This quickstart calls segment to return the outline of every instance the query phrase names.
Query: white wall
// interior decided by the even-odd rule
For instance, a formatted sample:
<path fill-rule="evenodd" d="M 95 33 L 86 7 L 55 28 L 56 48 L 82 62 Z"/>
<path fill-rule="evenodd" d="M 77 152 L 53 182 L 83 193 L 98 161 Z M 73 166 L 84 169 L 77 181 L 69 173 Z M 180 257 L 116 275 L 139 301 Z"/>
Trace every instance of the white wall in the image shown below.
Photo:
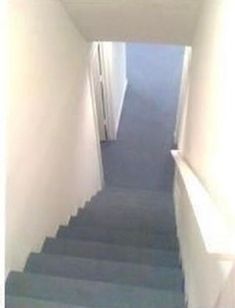
<path fill-rule="evenodd" d="M 6 270 L 22 269 L 29 252 L 39 250 L 46 236 L 54 235 L 59 225 L 67 222 L 71 214 L 75 214 L 78 208 L 101 188 L 101 180 L 98 145 L 88 77 L 88 70 L 90 46 L 79 33 L 73 24 L 59 1 L 44 0 L 40 1 L 23 1 L 11 0 L 10 5 L 10 99 L 7 118 L 8 148 L 7 162 L 8 168 L 7 191 L 7 203 Z"/>
<path fill-rule="evenodd" d="M 234 176 L 235 166 L 235 139 L 232 134 L 235 130 L 234 112 L 235 91 L 234 93 L 235 49 L 234 29 L 235 23 L 234 15 L 235 5 L 234 0 L 219 0 L 211 1 L 207 0 L 204 5 L 193 43 L 192 59 L 187 116 L 183 143 L 180 147 L 181 154 L 198 177 L 209 193 L 216 207 L 221 211 L 221 215 L 226 219 L 228 225 L 233 231 L 235 218 Z M 187 292 L 189 297 L 189 308 L 212 308 L 215 303 L 219 293 L 224 287 L 228 272 L 232 265 L 232 261 L 219 260 L 206 253 L 196 220 L 190 210 L 190 203 L 184 186 L 176 176 L 175 192 L 178 211 L 178 224 L 181 230 L 179 234 L 182 247 L 182 255 L 185 267 Z"/>
<path fill-rule="evenodd" d="M 116 139 L 120 120 L 123 104 L 127 87 L 126 57 L 126 44 L 118 42 L 102 42 L 101 45 L 103 54 L 105 74 L 106 78 L 107 89 L 106 94 L 106 103 L 108 114 L 109 126 L 111 133 L 111 139 Z"/>
<path fill-rule="evenodd" d="M 2 1 L 0 3 L 0 68 L 1 66 L 0 75 L 0 307 L 4 307 L 4 288 L 5 274 L 4 270 L 5 266 L 5 192 L 6 170 L 6 163 L 5 159 L 6 145 L 5 140 L 6 134 L 5 130 L 6 126 L 5 118 L 6 120 L 6 110 L 5 106 L 6 100 L 6 87 L 7 83 L 6 76 L 6 63 L 7 55 L 6 40 L 7 36 L 6 21 L 6 15 L 7 9 L 6 2 Z"/>
<path fill-rule="evenodd" d="M 235 39 L 233 34 L 233 30 L 235 25 L 234 16 L 235 2 L 231 0 L 226 0 L 209 1 L 204 10 L 201 17 L 193 44 L 192 73 L 189 97 L 188 116 L 187 118 L 185 140 L 182 150 L 185 157 L 207 188 L 218 205 L 223 205 L 223 209 L 231 218 L 234 223 L 235 215 L 234 195 L 233 182 L 234 184 L 232 170 L 235 170 L 235 139 L 231 136 L 235 129 L 235 123 L 234 118 L 235 110 L 235 106 L 233 102 L 235 100 L 234 83 L 235 60 L 234 56 L 235 52 Z"/>
<path fill-rule="evenodd" d="M 215 308 L 228 308 L 235 307 L 235 291 L 234 293 L 235 287 L 235 266 L 234 266 L 226 282 L 221 294 L 220 295 L 218 299 L 218 301 Z"/>
<path fill-rule="evenodd" d="M 190 45 L 192 41 L 194 31 L 197 20 L 198 12 L 202 0 L 127 0 L 123 1 L 111 0 L 80 1 L 70 0 L 62 0 L 76 23 L 79 27 L 86 38 L 90 40 L 115 41 L 159 42 L 164 43 Z"/>

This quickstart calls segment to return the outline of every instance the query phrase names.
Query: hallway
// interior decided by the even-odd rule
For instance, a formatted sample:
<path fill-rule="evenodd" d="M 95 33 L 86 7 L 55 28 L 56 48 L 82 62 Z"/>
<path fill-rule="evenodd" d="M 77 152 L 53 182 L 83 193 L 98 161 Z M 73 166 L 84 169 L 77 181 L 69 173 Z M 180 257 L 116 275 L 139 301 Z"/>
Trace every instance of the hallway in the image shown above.
<path fill-rule="evenodd" d="M 173 137 L 180 82 L 184 48 L 180 46 L 161 45 L 149 44 L 127 44 L 127 67 L 128 87 L 125 99 L 117 140 L 114 142 L 107 142 L 102 144 L 102 151 L 106 186 L 128 187 L 137 189 L 170 191 L 172 187 L 173 171 L 173 162 L 170 156 L 170 151 L 173 145 Z"/>

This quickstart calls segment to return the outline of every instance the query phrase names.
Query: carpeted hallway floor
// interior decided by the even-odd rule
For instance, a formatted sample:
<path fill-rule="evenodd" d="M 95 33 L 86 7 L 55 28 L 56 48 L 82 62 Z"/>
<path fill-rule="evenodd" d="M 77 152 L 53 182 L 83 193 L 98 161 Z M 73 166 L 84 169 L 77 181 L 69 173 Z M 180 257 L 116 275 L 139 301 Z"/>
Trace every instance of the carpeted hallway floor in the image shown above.
<path fill-rule="evenodd" d="M 172 187 L 173 173 L 173 162 L 170 156 L 170 150 L 173 145 L 173 137 L 180 82 L 184 48 L 180 46 L 176 46 L 149 44 L 127 44 L 127 74 L 129 82 L 120 123 L 117 142 L 107 142 L 102 144 L 102 152 L 106 185 L 111 186 L 135 188 L 137 189 L 170 191 Z"/>

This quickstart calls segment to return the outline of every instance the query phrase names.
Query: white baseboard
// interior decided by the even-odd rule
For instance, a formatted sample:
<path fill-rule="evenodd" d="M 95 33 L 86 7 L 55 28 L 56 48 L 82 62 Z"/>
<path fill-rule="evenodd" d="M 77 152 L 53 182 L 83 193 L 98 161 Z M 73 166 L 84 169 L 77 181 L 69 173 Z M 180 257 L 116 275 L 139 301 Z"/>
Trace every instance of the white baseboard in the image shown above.
<path fill-rule="evenodd" d="M 120 121 L 123 108 L 123 106 L 125 98 L 127 88 L 128 84 L 128 79 L 126 78 L 124 85 L 122 94 L 121 99 L 120 106 L 118 112 L 117 118 L 115 124 L 115 128 L 114 135 L 115 133 L 114 139 L 117 139 L 117 137 Z"/>

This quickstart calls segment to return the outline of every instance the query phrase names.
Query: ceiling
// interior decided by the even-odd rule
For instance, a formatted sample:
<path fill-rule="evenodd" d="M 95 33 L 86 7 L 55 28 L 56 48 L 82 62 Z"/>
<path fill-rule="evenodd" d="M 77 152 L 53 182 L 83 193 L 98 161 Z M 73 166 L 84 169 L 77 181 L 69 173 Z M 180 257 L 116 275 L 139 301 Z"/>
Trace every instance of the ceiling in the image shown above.
<path fill-rule="evenodd" d="M 190 45 L 192 40 L 199 13 L 202 0 L 61 0 L 65 7 L 85 38 L 91 41 L 97 40 L 112 41 L 119 41 L 154 42 L 176 44 Z"/>

